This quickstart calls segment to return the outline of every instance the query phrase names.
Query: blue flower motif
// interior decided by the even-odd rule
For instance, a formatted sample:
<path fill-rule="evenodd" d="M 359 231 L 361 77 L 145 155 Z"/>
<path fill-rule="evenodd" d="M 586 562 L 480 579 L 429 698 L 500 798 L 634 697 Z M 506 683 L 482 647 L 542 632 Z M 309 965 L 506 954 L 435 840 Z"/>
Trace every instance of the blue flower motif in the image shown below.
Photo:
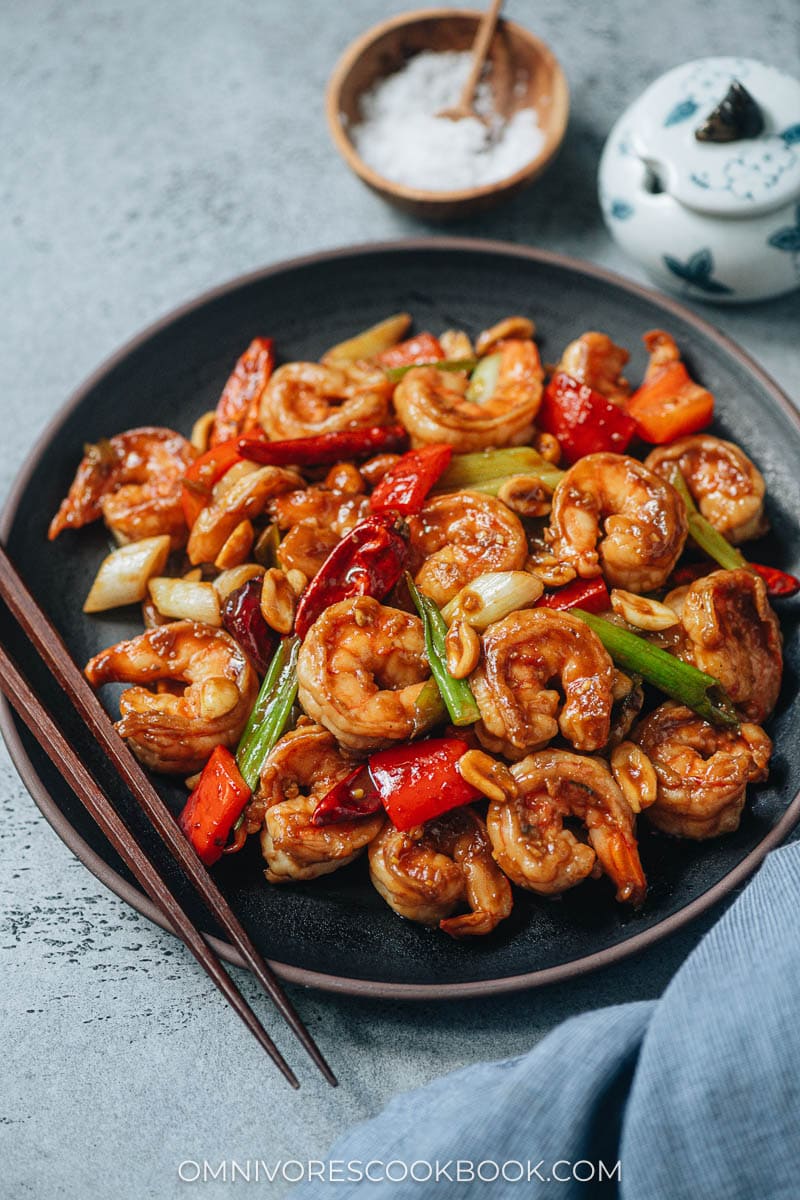
<path fill-rule="evenodd" d="M 611 204 L 609 210 L 612 218 L 619 220 L 625 220 L 631 217 L 634 212 L 634 207 L 624 200 L 615 199 Z"/>
<path fill-rule="evenodd" d="M 669 255 L 664 255 L 663 260 L 666 267 L 676 276 L 682 279 L 696 288 L 709 294 L 721 295 L 726 294 L 732 294 L 733 289 L 717 281 L 712 278 L 714 268 L 713 257 L 709 249 L 704 248 L 691 255 L 687 262 L 683 263 Z"/>
<path fill-rule="evenodd" d="M 779 135 L 786 145 L 792 145 L 800 143 L 800 123 L 798 123 L 788 127 Z"/>
<path fill-rule="evenodd" d="M 800 204 L 796 211 L 796 226 L 787 226 L 777 231 L 768 238 L 768 244 L 779 250 L 794 253 L 800 252 Z"/>
<path fill-rule="evenodd" d="M 685 121 L 694 115 L 698 109 L 698 104 L 693 98 L 688 98 L 675 105 L 666 118 L 664 123 L 665 127 L 669 127 Z"/>

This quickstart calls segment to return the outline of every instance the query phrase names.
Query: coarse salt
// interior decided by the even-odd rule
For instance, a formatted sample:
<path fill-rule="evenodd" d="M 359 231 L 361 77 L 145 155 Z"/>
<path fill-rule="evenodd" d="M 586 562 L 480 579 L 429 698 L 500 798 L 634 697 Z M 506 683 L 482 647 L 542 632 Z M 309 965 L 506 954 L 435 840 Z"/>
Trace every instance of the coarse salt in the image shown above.
<path fill-rule="evenodd" d="M 401 70 L 379 81 L 361 97 L 361 120 L 349 130 L 356 150 L 365 163 L 382 176 L 399 184 L 431 191 L 445 191 L 487 185 L 504 180 L 535 158 L 545 141 L 534 108 L 523 108 L 506 121 L 493 112 L 491 87 L 483 80 L 476 89 L 475 109 L 489 124 L 471 117 L 453 121 L 435 114 L 455 103 L 466 80 L 471 63 L 472 53 L 424 51 L 411 58 Z"/>

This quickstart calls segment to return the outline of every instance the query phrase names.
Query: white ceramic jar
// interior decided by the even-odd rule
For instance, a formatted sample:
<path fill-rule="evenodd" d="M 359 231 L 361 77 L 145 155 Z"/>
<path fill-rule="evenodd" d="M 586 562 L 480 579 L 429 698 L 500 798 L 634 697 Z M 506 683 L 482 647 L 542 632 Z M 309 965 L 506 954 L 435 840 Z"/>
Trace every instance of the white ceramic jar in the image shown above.
<path fill-rule="evenodd" d="M 800 81 L 776 69 L 751 59 L 720 57 L 701 59 L 671 70 L 654 82 L 620 117 L 606 141 L 599 169 L 600 202 L 608 228 L 618 243 L 647 270 L 659 285 L 696 299 L 734 303 L 774 297 L 800 286 Z M 756 136 L 725 142 L 698 141 L 694 132 L 724 98 L 734 80 L 740 81 L 762 112 L 763 130 Z"/>

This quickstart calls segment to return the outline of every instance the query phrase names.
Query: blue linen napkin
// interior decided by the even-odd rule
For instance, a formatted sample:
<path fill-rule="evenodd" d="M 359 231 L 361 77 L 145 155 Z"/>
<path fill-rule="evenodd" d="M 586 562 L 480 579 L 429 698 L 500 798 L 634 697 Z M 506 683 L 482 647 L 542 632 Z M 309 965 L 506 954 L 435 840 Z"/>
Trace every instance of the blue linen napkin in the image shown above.
<path fill-rule="evenodd" d="M 557 1027 L 530 1052 L 513 1059 L 470 1066 L 394 1099 L 379 1116 L 348 1131 L 328 1152 L 341 1182 L 305 1182 L 291 1192 L 294 1200 L 367 1194 L 371 1200 L 404 1200 L 411 1197 L 560 1197 L 616 1196 L 633 1200 L 798 1200 L 800 1185 L 800 842 L 770 853 L 756 878 L 690 955 L 658 1001 L 630 1003 L 583 1014 Z M 371 1162 L 373 1181 L 352 1179 Z"/>

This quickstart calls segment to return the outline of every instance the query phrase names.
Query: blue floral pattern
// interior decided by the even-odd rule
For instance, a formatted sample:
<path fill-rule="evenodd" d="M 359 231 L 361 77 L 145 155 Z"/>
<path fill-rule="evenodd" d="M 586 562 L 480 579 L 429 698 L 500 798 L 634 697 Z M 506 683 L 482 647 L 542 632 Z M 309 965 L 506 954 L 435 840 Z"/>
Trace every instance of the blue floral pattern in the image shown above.
<path fill-rule="evenodd" d="M 707 248 L 703 248 L 690 256 L 686 263 L 682 263 L 677 259 L 669 255 L 663 255 L 663 262 L 670 272 L 699 290 L 711 295 L 733 295 L 733 289 L 721 283 L 713 278 L 714 263 L 711 251 Z"/>
<path fill-rule="evenodd" d="M 792 226 L 787 226 L 778 230 L 768 238 L 768 244 L 779 250 L 791 253 L 800 253 L 800 204 L 796 211 L 796 224 Z"/>
<path fill-rule="evenodd" d="M 664 127 L 670 127 L 680 123 L 692 117 L 698 110 L 698 103 L 692 98 L 687 98 L 677 103 L 668 114 L 664 122 Z"/>

